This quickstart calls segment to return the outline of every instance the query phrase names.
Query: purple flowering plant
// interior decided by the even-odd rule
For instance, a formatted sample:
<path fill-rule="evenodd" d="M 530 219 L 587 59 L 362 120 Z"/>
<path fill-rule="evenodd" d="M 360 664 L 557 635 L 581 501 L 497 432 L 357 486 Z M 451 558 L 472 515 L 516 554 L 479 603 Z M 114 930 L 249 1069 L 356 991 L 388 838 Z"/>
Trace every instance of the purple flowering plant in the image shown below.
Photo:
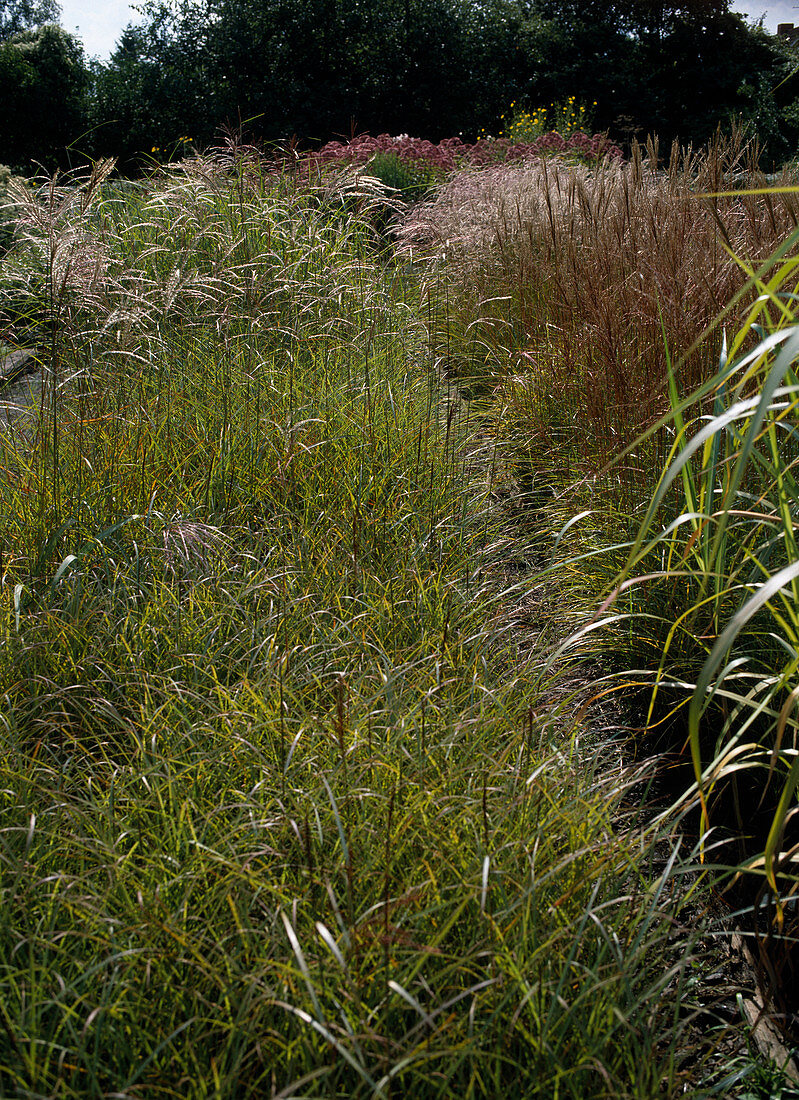
<path fill-rule="evenodd" d="M 394 136 L 385 133 L 374 136 L 367 134 L 358 135 L 347 141 L 330 141 L 316 151 L 305 154 L 301 161 L 306 170 L 330 166 L 353 167 L 370 165 L 376 175 L 401 191 L 420 191 L 432 185 L 443 182 L 450 174 L 460 169 L 536 160 L 555 154 L 587 164 L 595 164 L 607 158 L 620 159 L 623 155 L 621 149 L 609 140 L 606 134 L 589 135 L 577 130 L 566 136 L 551 130 L 530 141 L 519 141 L 509 137 L 489 137 L 473 143 L 464 142 L 460 137 L 447 138 L 437 143 L 405 134 Z"/>

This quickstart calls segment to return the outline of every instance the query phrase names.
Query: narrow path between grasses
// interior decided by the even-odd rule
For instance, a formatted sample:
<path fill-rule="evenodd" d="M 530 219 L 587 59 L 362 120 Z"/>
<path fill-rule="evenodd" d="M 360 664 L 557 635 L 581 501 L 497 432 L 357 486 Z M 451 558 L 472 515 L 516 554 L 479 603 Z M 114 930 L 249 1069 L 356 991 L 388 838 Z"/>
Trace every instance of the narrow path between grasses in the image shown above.
<path fill-rule="evenodd" d="M 19 349 L 0 356 L 0 431 L 4 430 L 20 413 L 34 405 L 40 400 L 44 377 L 43 369 L 34 362 L 35 352 L 31 349 Z"/>

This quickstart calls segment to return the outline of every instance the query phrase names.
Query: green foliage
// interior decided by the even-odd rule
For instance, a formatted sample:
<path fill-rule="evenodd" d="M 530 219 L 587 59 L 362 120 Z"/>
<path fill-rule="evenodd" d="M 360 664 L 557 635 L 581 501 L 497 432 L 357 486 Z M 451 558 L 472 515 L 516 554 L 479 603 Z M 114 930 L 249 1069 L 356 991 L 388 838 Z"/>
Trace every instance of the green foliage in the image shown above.
<path fill-rule="evenodd" d="M 767 42 L 771 57 L 770 65 L 746 74 L 738 90 L 738 102 L 734 109 L 765 147 L 772 162 L 778 163 L 797 156 L 799 152 L 799 57 L 794 46 L 780 38 L 767 38 L 761 35 L 762 41 Z"/>
<path fill-rule="evenodd" d="M 418 134 L 433 139 L 492 131 L 508 102 L 559 104 L 567 87 L 580 104 L 592 104 L 597 126 L 617 139 L 657 132 L 663 141 L 701 142 L 732 118 L 742 117 L 758 129 L 774 161 L 795 151 L 799 135 L 795 115 L 796 89 L 787 48 L 729 11 L 726 0 L 703 4 L 573 3 L 449 0 L 367 0 L 346 6 L 330 0 L 269 0 L 265 3 L 223 0 L 212 6 L 193 0 L 148 0 L 143 7 L 144 23 L 126 28 L 109 63 L 87 66 L 76 40 L 41 21 L 58 16 L 52 0 L 17 0 L 0 10 L 0 92 L 8 109 L 2 134 L 5 158 L 20 166 L 32 160 L 65 165 L 65 149 L 78 140 L 78 154 L 118 156 L 131 171 L 154 149 L 170 149 L 187 133 L 203 148 L 218 138 L 221 127 L 237 128 L 247 119 L 253 140 L 284 141 L 294 136 L 315 142 L 357 131 Z M 539 107 L 535 121 L 512 123 L 522 131 L 579 128 L 585 119 L 544 118 Z"/>
<path fill-rule="evenodd" d="M 639 3 L 634 0 L 621 0 L 617 3 L 553 2 L 538 0 L 534 6 L 541 19 L 538 34 L 541 62 L 534 81 L 535 95 L 524 90 L 527 102 L 557 101 L 566 87 L 582 102 L 597 101 L 596 116 L 598 128 L 631 137 L 657 134 L 667 147 L 675 138 L 698 145 L 710 139 L 717 126 L 742 106 L 737 94 L 742 84 L 757 74 L 777 84 L 777 64 L 769 38 L 747 26 L 742 18 L 729 10 L 728 0 L 712 0 L 708 3 Z"/>
<path fill-rule="evenodd" d="M 54 0 L 0 0 L 0 40 L 12 37 L 24 31 L 41 27 L 45 25 L 58 23 L 61 11 L 60 5 Z"/>
<path fill-rule="evenodd" d="M 795 312 L 797 261 L 789 255 L 797 240 L 795 231 L 751 278 L 759 296 L 728 350 L 725 346 L 717 374 L 697 392 L 682 400 L 671 385 L 675 441 L 631 552 L 627 571 L 646 572 L 656 560 L 661 566 L 651 577 L 660 588 L 675 585 L 683 592 L 684 608 L 674 622 L 662 622 L 653 614 L 644 632 L 662 633 L 651 711 L 662 682 L 681 682 L 695 782 L 693 793 L 700 803 L 704 828 L 710 824 L 712 803 L 730 799 L 730 779 L 752 778 L 762 799 L 773 784 L 772 819 L 748 867 L 762 875 L 775 896 L 795 890 L 796 876 L 783 849 L 787 819 L 795 807 L 799 767 L 796 760 L 795 674 L 799 664 L 799 623 L 796 609 L 799 569 L 796 539 L 798 488 L 793 472 L 798 452 L 795 424 L 799 389 L 795 364 L 799 356 Z M 679 491 L 676 518 L 672 518 L 675 491 Z M 749 815 L 738 826 L 750 828 Z M 779 923 L 784 917 L 778 900 Z"/>
<path fill-rule="evenodd" d="M 442 181 L 444 174 L 442 170 L 437 170 L 435 165 L 421 161 L 413 163 L 401 159 L 398 154 L 390 152 L 379 152 L 369 161 L 368 168 L 369 174 L 375 177 L 388 187 L 395 189 L 406 199 L 414 199 L 422 196 L 429 191 L 432 186 Z"/>
<path fill-rule="evenodd" d="M 464 128 L 472 125 L 474 105 L 470 90 L 473 66 L 465 60 L 466 38 L 461 0 L 439 0 L 423 4 L 416 0 L 340 5 L 321 0 L 271 0 L 263 5 L 224 1 L 212 12 L 205 6 L 187 2 L 174 8 L 154 2 L 144 6 L 148 21 L 140 28 L 128 28 L 108 67 L 98 72 L 94 116 L 99 126 L 114 118 L 113 127 L 98 132 L 98 147 L 117 156 L 170 144 L 181 134 L 188 133 L 207 144 L 224 124 L 235 126 L 243 119 L 251 120 L 251 133 L 266 140 L 287 139 L 293 134 L 320 140 L 353 128 L 425 133 L 445 127 Z"/>
<path fill-rule="evenodd" d="M 68 162 L 68 147 L 82 135 L 85 122 L 85 96 L 88 80 L 82 47 L 75 38 L 56 26 L 49 25 L 36 30 L 25 31 L 0 41 L 0 97 L 4 105 L 4 117 L 0 137 L 4 157 L 17 168 L 33 160 L 50 167 Z"/>
<path fill-rule="evenodd" d="M 8 199 L 8 186 L 12 177 L 11 170 L 5 165 L 0 164 L 0 255 L 10 246 L 13 235 L 13 211 Z"/>
<path fill-rule="evenodd" d="M 505 124 L 500 136 L 508 138 L 516 142 L 531 142 L 546 133 L 555 132 L 565 137 L 576 132 L 591 133 L 593 125 L 589 108 L 583 103 L 578 104 L 574 95 L 563 101 L 529 109 L 517 105 L 514 100 L 510 106 L 512 112 L 508 120 L 505 115 L 501 116 Z M 595 100 L 593 106 L 598 106 Z"/>
<path fill-rule="evenodd" d="M 770 89 L 781 80 L 783 61 L 768 36 L 748 26 L 720 0 L 697 11 L 694 5 L 572 4 L 562 10 L 542 1 L 529 5 L 497 0 L 476 5 L 465 0 L 368 0 L 353 6 L 323 0 L 273 0 L 260 4 L 223 0 L 212 10 L 191 0 L 168 6 L 154 0 L 144 6 L 145 23 L 127 30 L 109 64 L 97 69 L 92 114 L 95 152 L 126 157 L 171 145 L 184 133 L 204 144 L 213 140 L 221 125 L 234 126 L 247 119 L 254 138 L 270 141 L 297 138 L 323 141 L 355 132 L 413 133 L 432 139 L 494 130 L 509 101 L 560 104 L 566 87 L 580 104 L 591 104 L 598 128 L 620 138 L 657 132 L 667 145 L 675 137 L 699 143 L 733 115 L 755 115 L 749 83 L 761 79 Z M 787 122 L 783 115 L 770 139 L 774 157 L 780 154 Z M 582 125 L 566 114 L 539 122 L 550 129 Z"/>
<path fill-rule="evenodd" d="M 208 29 L 199 10 L 187 5 L 181 13 L 173 14 L 165 9 L 151 9 L 149 25 L 127 27 L 110 62 L 95 68 L 88 111 L 90 125 L 95 128 L 88 142 L 92 149 L 119 158 L 129 168 L 134 156 L 141 155 L 151 164 L 154 148 L 160 160 L 163 151 L 176 149 L 187 135 L 201 144 L 208 144 L 226 117 L 218 106 L 218 89 L 209 69 Z"/>

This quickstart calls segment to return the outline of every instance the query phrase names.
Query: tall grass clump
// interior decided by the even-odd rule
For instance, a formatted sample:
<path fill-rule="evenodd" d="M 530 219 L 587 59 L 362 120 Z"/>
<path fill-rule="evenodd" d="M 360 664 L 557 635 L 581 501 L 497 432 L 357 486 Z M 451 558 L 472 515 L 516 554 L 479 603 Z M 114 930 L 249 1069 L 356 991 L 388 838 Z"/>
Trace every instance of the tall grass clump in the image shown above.
<path fill-rule="evenodd" d="M 768 189 L 745 152 L 716 144 L 701 153 L 673 154 L 668 167 L 657 168 L 656 151 L 592 171 L 550 164 L 457 178 L 429 205 L 416 210 L 404 229 L 408 249 L 437 259 L 452 281 L 435 332 L 446 363 L 508 447 L 508 474 L 525 501 L 521 521 L 551 534 L 551 577 L 573 597 L 574 612 L 606 676 L 598 690 L 625 695 L 638 749 L 666 754 L 656 770 L 660 800 L 695 807 L 692 826 L 718 882 L 735 882 L 727 902 L 769 948 L 763 955 L 764 991 L 784 1021 L 796 1018 L 790 977 L 795 955 L 797 735 L 795 682 L 799 659 L 796 608 L 796 294 L 797 194 L 789 172 Z"/>
<path fill-rule="evenodd" d="M 0 1093 L 10 1096 L 641 1096 L 682 1095 L 700 1085 L 707 1048 L 688 1044 L 701 931 L 702 896 L 679 882 L 680 858 L 667 837 L 643 840 L 628 795 L 633 780 L 585 717 L 577 683 L 563 682 L 557 709 L 520 640 L 521 595 L 508 580 L 513 555 L 498 520 L 484 429 L 433 368 L 417 288 L 405 268 L 386 259 L 374 225 L 385 199 L 363 176 L 335 176 L 316 188 L 270 171 L 248 150 L 220 151 L 136 183 L 120 182 L 101 164 L 89 179 L 48 180 L 17 195 L 22 212 L 2 284 L 7 329 L 35 339 L 46 382 L 39 407 L 0 434 Z"/>
<path fill-rule="evenodd" d="M 688 793 L 700 808 L 702 829 L 717 824 L 733 829 L 738 841 L 727 857 L 740 873 L 757 882 L 764 933 L 784 932 L 783 951 L 796 936 L 795 899 L 797 890 L 796 795 L 799 766 L 797 759 L 796 672 L 799 667 L 799 626 L 797 620 L 797 488 L 796 484 L 799 332 L 795 304 L 798 287 L 795 231 L 767 261 L 749 274 L 758 297 L 722 355 L 717 371 L 697 390 L 683 397 L 671 379 L 673 444 L 619 581 L 635 623 L 631 653 L 650 672 L 652 687 L 646 724 L 663 742 L 667 730 L 672 753 L 690 759 L 693 783 Z M 774 992 L 784 1005 L 787 992 L 771 970 Z"/>
<path fill-rule="evenodd" d="M 593 169 L 551 160 L 456 176 L 429 204 L 417 207 L 403 229 L 408 249 L 439 258 L 453 286 L 444 339 L 456 373 L 472 373 L 484 391 L 502 395 L 508 431 L 515 425 L 535 451 L 537 436 L 556 457 L 566 481 L 580 472 L 595 472 L 668 408 L 667 362 L 680 360 L 684 393 L 700 383 L 714 368 L 710 345 L 697 346 L 701 336 L 745 284 L 746 277 L 730 251 L 750 265 L 762 262 L 796 225 L 799 207 L 794 193 L 713 197 L 736 172 L 753 171 L 751 150 L 719 140 L 707 150 L 682 153 L 675 148 L 666 167 L 659 166 L 656 145 L 635 149 L 630 163 L 608 160 Z"/>

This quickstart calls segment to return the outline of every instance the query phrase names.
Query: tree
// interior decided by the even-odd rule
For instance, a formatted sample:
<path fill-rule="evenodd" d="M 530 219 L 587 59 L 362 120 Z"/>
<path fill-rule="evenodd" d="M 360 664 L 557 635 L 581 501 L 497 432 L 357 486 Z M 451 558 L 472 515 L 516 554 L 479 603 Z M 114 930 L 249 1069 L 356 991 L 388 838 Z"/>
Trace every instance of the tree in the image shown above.
<path fill-rule="evenodd" d="M 0 39 L 6 39 L 21 32 L 37 28 L 49 23 L 56 24 L 60 21 L 61 9 L 56 0 L 0 0 Z"/>
<path fill-rule="evenodd" d="M 267 140 L 297 136 L 320 140 L 350 131 L 352 125 L 375 132 L 386 129 L 443 136 L 474 125 L 475 96 L 474 65 L 483 63 L 474 47 L 473 4 L 467 0 L 187 0 L 168 6 L 160 0 L 147 0 L 145 24 L 127 30 L 108 66 L 97 73 L 93 109 L 96 123 L 112 122 L 101 130 L 102 151 L 123 151 L 109 146 L 116 139 L 127 152 L 167 146 L 183 133 L 208 142 L 223 123 L 236 125 L 240 119 L 253 119 L 250 130 Z M 496 6 L 498 0 L 486 0 L 486 7 Z"/>
<path fill-rule="evenodd" d="M 459 127 L 470 108 L 469 68 L 465 61 L 465 4 L 455 0 L 251 0 L 220 0 L 209 35 L 221 111 L 228 117 L 261 115 L 264 137 L 280 137 L 294 133 L 318 138 L 349 132 L 352 121 L 361 129 L 428 133 Z"/>
<path fill-rule="evenodd" d="M 222 125 L 252 119 L 251 133 L 266 140 L 292 137 L 322 140 L 356 130 L 406 132 L 436 138 L 494 127 L 513 99 L 534 105 L 572 97 L 596 104 L 596 124 L 616 136 L 657 132 L 663 141 L 703 142 L 718 124 L 744 109 L 753 110 L 752 72 L 767 80 L 778 70 L 766 37 L 731 11 L 727 0 L 176 0 L 144 0 L 145 23 L 128 28 L 109 64 L 95 71 L 92 120 L 99 125 L 97 151 L 124 155 L 168 148 L 185 135 L 207 144 Z"/>
<path fill-rule="evenodd" d="M 69 161 L 68 147 L 83 133 L 85 125 L 85 94 L 89 78 L 82 47 L 78 40 L 58 26 L 46 25 L 36 30 L 27 30 L 0 41 L 0 100 L 4 107 L 0 130 L 0 150 L 3 160 L 20 168 L 32 159 L 50 168 Z"/>
<path fill-rule="evenodd" d="M 730 11 L 728 0 L 694 0 L 680 4 L 657 3 L 653 0 L 637 0 L 639 23 L 636 28 L 641 107 L 649 121 L 649 127 L 668 139 L 678 137 L 685 142 L 701 143 L 709 138 L 720 122 L 725 123 L 741 109 L 739 90 L 746 79 L 754 72 L 766 76 L 774 71 L 774 58 L 764 37 L 753 32 L 741 17 Z"/>
<path fill-rule="evenodd" d="M 539 17 L 541 63 L 532 83 L 534 89 L 552 97 L 573 94 L 582 99 L 598 101 L 597 120 L 600 127 L 621 135 L 657 133 L 665 145 L 676 138 L 685 143 L 702 143 L 744 105 L 738 91 L 753 72 L 767 75 L 774 70 L 774 60 L 763 35 L 747 25 L 743 18 L 731 11 L 728 0 L 531 0 L 532 9 Z"/>
<path fill-rule="evenodd" d="M 162 152 L 187 135 L 203 144 L 212 137 L 218 121 L 214 114 L 214 88 L 209 77 L 205 29 L 187 7 L 177 18 L 161 4 L 157 9 L 151 5 L 149 23 L 126 28 L 108 64 L 95 68 L 90 107 L 90 120 L 94 129 L 94 151 L 129 159 L 140 153 Z"/>

